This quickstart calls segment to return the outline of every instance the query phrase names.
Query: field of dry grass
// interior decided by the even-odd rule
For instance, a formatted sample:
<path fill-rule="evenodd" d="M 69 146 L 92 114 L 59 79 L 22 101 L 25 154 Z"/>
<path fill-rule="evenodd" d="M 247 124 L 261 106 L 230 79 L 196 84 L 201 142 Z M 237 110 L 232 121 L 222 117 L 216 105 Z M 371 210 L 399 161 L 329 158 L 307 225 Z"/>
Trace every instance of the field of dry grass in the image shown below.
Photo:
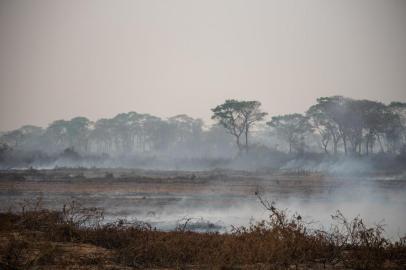
<path fill-rule="evenodd" d="M 254 223 L 248 227 L 235 227 L 232 232 L 223 234 L 215 233 L 199 233 L 188 231 L 186 226 L 180 226 L 175 230 L 168 232 L 159 231 L 144 223 L 121 220 L 107 224 L 100 224 L 103 215 L 102 210 L 95 208 L 85 208 L 74 202 L 63 206 L 61 211 L 50 211 L 42 208 L 40 202 L 27 202 L 18 213 L 0 213 L 0 269 L 128 269 L 132 268 L 209 269 L 389 269 L 406 269 L 406 244 L 404 239 L 394 242 L 384 238 L 381 226 L 367 227 L 361 219 L 347 220 L 341 213 L 337 212 L 334 225 L 329 231 L 309 230 L 300 215 L 289 216 L 285 212 L 275 208 L 272 203 L 262 200 L 262 204 L 269 212 L 269 219 Z"/>
<path fill-rule="evenodd" d="M 115 170 L 111 172 L 100 170 L 68 170 L 16 171 L 0 173 L 0 187 L 2 210 L 0 214 L 0 269 L 131 269 L 136 268 L 159 269 L 406 269 L 406 242 L 404 238 L 387 239 L 381 225 L 369 226 L 359 217 L 349 220 L 340 212 L 336 212 L 329 229 L 315 229 L 302 216 L 279 209 L 258 194 L 258 185 L 264 193 L 271 191 L 280 196 L 317 196 L 329 189 L 347 185 L 354 188 L 353 182 L 361 179 L 341 179 L 303 172 L 284 173 L 212 172 L 136 172 L 128 170 Z M 81 194 L 83 199 L 93 194 L 105 194 L 97 200 L 103 200 L 115 194 L 133 194 L 140 198 L 154 195 L 205 196 L 216 196 L 223 199 L 218 203 L 229 203 L 247 196 L 257 196 L 258 207 L 262 207 L 267 213 L 267 219 L 252 222 L 249 226 L 237 226 L 224 233 L 191 231 L 191 220 L 186 218 L 174 229 L 167 231 L 157 230 L 152 225 L 139 221 L 121 219 L 105 222 L 103 209 L 72 201 L 60 204 L 55 200 L 61 196 L 68 199 L 72 194 Z M 390 180 L 379 180 L 375 182 L 383 189 L 403 189 L 406 181 Z M 43 200 L 22 200 L 44 194 Z M 115 199 L 110 199 L 107 203 L 112 203 Z"/>

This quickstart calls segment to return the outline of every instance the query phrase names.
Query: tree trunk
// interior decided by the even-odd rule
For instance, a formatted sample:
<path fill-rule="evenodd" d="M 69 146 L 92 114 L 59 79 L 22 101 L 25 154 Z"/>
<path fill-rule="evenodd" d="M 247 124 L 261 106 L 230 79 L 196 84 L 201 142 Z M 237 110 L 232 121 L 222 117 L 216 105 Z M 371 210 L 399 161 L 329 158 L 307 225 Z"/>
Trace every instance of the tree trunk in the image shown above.
<path fill-rule="evenodd" d="M 240 138 L 239 136 L 236 136 L 236 141 L 239 153 L 240 155 L 241 151 L 241 147 Z"/>
<path fill-rule="evenodd" d="M 380 147 L 381 152 L 384 152 L 383 146 L 379 135 L 377 135 L 377 137 Z"/>
<path fill-rule="evenodd" d="M 344 149 L 345 155 L 347 155 L 347 144 L 345 136 L 343 136 L 342 139 L 343 139 Z"/>
<path fill-rule="evenodd" d="M 248 133 L 249 129 L 247 125 L 245 133 L 245 149 L 248 154 Z"/>
<path fill-rule="evenodd" d="M 370 141 L 370 137 L 368 134 L 366 141 L 366 153 L 367 157 L 369 154 L 369 149 Z"/>
<path fill-rule="evenodd" d="M 333 134 L 333 151 L 335 155 L 336 155 L 338 151 L 337 147 L 338 149 L 338 145 L 339 139 L 335 136 L 337 135 Z"/>
<path fill-rule="evenodd" d="M 359 151 L 359 155 L 361 155 L 362 147 L 362 143 L 360 142 L 358 146 L 359 150 L 357 151 Z"/>

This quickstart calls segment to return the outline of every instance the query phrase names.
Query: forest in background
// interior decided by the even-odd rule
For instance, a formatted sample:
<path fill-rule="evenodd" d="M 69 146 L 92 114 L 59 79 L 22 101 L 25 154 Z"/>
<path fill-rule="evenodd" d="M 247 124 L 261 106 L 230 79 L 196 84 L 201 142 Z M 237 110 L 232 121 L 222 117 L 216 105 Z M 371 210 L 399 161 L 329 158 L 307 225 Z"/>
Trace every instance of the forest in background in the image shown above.
<path fill-rule="evenodd" d="M 398 165 L 406 161 L 406 103 L 394 102 L 388 104 L 367 100 L 359 100 L 338 96 L 322 97 L 303 114 L 296 113 L 269 117 L 263 112 L 259 101 L 248 101 L 228 100 L 212 109 L 214 125 L 207 125 L 201 120 L 183 114 L 164 119 L 148 114 L 134 112 L 122 113 L 110 119 L 100 119 L 94 122 L 84 117 L 76 117 L 70 120 L 57 120 L 45 128 L 29 125 L 0 134 L 0 167 L 4 169 L 18 167 L 89 166 L 102 167 L 141 167 L 150 168 L 159 167 L 175 169 L 227 167 L 231 162 L 238 167 L 242 164 L 252 168 L 265 167 L 284 167 L 287 163 L 303 159 L 320 163 L 328 159 L 376 159 L 388 162 L 395 161 Z"/>

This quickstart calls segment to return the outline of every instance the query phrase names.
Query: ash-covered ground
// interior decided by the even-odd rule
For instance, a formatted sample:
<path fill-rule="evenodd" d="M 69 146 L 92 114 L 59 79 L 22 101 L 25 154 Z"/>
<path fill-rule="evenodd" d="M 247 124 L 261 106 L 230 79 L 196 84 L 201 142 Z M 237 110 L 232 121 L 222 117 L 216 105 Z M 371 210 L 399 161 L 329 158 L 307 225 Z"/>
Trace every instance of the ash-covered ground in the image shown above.
<path fill-rule="evenodd" d="M 41 197 L 43 207 L 61 209 L 64 204 L 74 200 L 86 207 L 95 207 L 104 209 L 104 222 L 111 222 L 119 219 L 136 220 L 146 222 L 160 230 L 172 230 L 187 223 L 188 229 L 198 231 L 230 231 L 232 227 L 244 225 L 267 218 L 269 214 L 260 203 L 256 194 L 269 201 L 273 201 L 278 208 L 287 209 L 290 214 L 298 213 L 315 228 L 323 227 L 327 230 L 332 221 L 330 216 L 339 210 L 350 219 L 359 215 L 369 224 L 385 224 L 385 232 L 390 237 L 397 238 L 406 234 L 406 216 L 404 212 L 406 205 L 406 175 L 382 173 L 355 175 L 329 175 L 304 171 L 262 171 L 250 172 L 231 170 L 193 171 L 162 171 L 119 169 L 70 169 L 32 170 L 9 170 L 0 172 L 0 211 L 19 211 L 22 205 L 31 203 Z"/>

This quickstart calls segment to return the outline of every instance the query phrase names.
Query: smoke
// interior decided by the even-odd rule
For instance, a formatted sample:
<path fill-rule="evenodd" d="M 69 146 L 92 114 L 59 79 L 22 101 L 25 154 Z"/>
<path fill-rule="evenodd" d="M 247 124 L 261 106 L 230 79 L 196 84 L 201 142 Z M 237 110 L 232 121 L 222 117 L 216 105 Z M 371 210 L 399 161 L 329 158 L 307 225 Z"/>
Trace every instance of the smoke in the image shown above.
<path fill-rule="evenodd" d="M 355 174 L 366 173 L 374 171 L 374 165 L 372 161 L 368 159 L 362 159 L 351 157 L 345 157 L 347 158 L 335 159 L 331 159 L 315 160 L 304 158 L 294 159 L 287 162 L 281 169 L 288 170 L 304 170 L 314 172 L 323 172 L 331 174 Z"/>
<path fill-rule="evenodd" d="M 332 221 L 331 216 L 339 209 L 349 220 L 359 214 L 367 224 L 385 224 L 386 234 L 394 239 L 406 233 L 406 219 L 404 212 L 406 205 L 406 175 L 360 175 L 349 175 L 299 174 L 295 172 L 280 171 L 272 173 L 224 170 L 183 172 L 177 171 L 162 171 L 118 169 L 111 170 L 105 169 L 78 170 L 67 169 L 46 171 L 25 171 L 15 172 L 17 180 L 11 181 L 11 172 L 7 176 L 3 171 L 0 201 L 2 210 L 6 210 L 11 206 L 14 210 L 23 199 L 43 196 L 46 207 L 57 209 L 69 200 L 76 200 L 86 206 L 103 208 L 105 212 L 105 222 L 111 222 L 120 219 L 137 220 L 141 222 L 147 222 L 161 230 L 172 230 L 186 223 L 186 229 L 198 231 L 230 231 L 232 226 L 247 226 L 252 222 L 267 219 L 270 213 L 261 205 L 254 193 L 259 193 L 264 199 L 275 202 L 276 208 L 287 209 L 289 214 L 299 213 L 305 221 L 312 222 L 310 226 L 315 229 L 320 228 L 328 229 Z"/>
<path fill-rule="evenodd" d="M 384 225 L 386 235 L 394 239 L 406 234 L 406 217 L 403 213 L 406 205 L 406 193 L 404 186 L 385 188 L 385 181 L 394 181 L 385 179 L 351 178 L 344 179 L 336 179 L 334 184 L 319 193 L 306 194 L 306 190 L 291 192 L 284 195 L 277 191 L 268 191 L 262 195 L 266 199 L 275 202 L 276 207 L 287 210 L 290 215 L 297 213 L 301 215 L 305 221 L 310 222 L 310 227 L 314 229 L 328 229 L 332 223 L 331 215 L 335 214 L 339 209 L 347 218 L 351 219 L 357 216 L 361 216 L 366 224 L 372 226 L 376 224 Z M 270 213 L 262 207 L 254 193 L 246 196 L 233 196 L 214 193 L 210 194 L 184 196 L 162 207 L 146 207 L 137 215 L 128 217 L 148 222 L 160 229 L 167 230 L 173 229 L 186 218 L 192 218 L 191 222 L 200 223 L 188 228 L 200 231 L 209 230 L 217 230 L 223 232 L 231 230 L 232 226 L 248 226 L 252 222 L 267 219 Z M 159 199 L 151 197 L 150 200 Z M 217 190 L 213 185 L 212 190 Z M 343 180 L 346 184 L 341 184 Z"/>

